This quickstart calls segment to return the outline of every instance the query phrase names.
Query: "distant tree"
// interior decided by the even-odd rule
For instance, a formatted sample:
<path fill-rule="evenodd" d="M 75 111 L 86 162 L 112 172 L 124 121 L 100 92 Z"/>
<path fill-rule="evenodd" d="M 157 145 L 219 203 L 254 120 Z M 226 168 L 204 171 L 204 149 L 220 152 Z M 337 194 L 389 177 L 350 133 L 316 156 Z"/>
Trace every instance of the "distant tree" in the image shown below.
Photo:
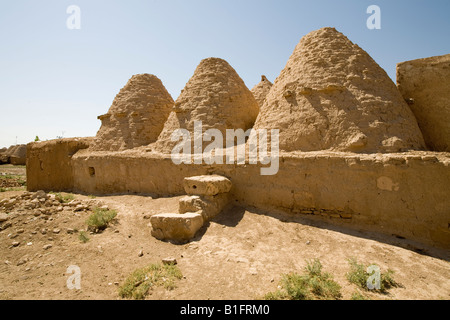
<path fill-rule="evenodd" d="M 37 136 L 36 136 L 34 141 L 36 142 L 40 141 L 39 137 Z"/>

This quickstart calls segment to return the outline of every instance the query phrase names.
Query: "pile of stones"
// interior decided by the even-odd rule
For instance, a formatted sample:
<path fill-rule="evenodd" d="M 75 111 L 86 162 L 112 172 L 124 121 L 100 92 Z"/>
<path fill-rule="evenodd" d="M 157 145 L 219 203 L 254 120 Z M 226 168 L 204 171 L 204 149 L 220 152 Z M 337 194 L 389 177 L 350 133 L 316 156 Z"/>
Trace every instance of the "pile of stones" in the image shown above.
<path fill-rule="evenodd" d="M 43 219 L 47 219 L 51 216 L 60 212 L 66 211 L 79 212 L 86 212 L 93 209 L 95 207 L 99 207 L 99 203 L 96 201 L 92 201 L 84 202 L 80 200 L 74 200 L 68 201 L 58 194 L 47 193 L 41 190 L 36 192 L 24 192 L 19 195 L 12 196 L 7 199 L 0 200 L 0 231 L 1 231 L 11 226 L 10 218 L 16 214 L 29 213 L 36 217 L 42 217 Z"/>

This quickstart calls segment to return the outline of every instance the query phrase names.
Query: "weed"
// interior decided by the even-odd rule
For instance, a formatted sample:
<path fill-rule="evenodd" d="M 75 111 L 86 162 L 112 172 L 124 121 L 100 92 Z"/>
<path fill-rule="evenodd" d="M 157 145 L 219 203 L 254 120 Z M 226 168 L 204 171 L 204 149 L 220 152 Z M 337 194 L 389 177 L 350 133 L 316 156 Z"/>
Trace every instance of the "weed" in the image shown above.
<path fill-rule="evenodd" d="M 348 261 L 350 265 L 350 272 L 347 273 L 347 277 L 348 281 L 356 285 L 360 288 L 366 290 L 370 290 L 367 285 L 367 282 L 370 276 L 370 274 L 366 271 L 368 267 L 363 265 L 364 264 L 359 264 L 355 258 L 349 258 Z M 388 269 L 386 273 L 380 272 L 380 289 L 373 289 L 378 292 L 386 293 L 389 288 L 400 286 L 393 278 L 394 271 Z M 376 266 L 376 264 L 370 264 Z"/>
<path fill-rule="evenodd" d="M 156 286 L 162 286 L 169 290 L 176 288 L 175 281 L 182 278 L 182 273 L 176 265 L 167 265 L 153 264 L 146 267 L 142 268 L 136 270 L 128 276 L 123 285 L 119 287 L 119 297 L 125 298 L 144 299 L 150 289 Z"/>
<path fill-rule="evenodd" d="M 87 226 L 88 224 L 88 229 L 92 229 L 95 232 L 97 232 L 105 229 L 109 224 L 116 216 L 118 211 L 105 209 L 98 208 L 94 208 L 93 211 L 94 211 L 88 218 L 86 222 Z"/>
<path fill-rule="evenodd" d="M 302 275 L 295 273 L 284 274 L 280 283 L 281 289 L 271 293 L 266 294 L 264 298 L 268 300 L 303 300 L 326 299 L 339 299 L 341 296 L 340 290 L 341 288 L 339 284 L 335 282 L 330 274 L 322 271 L 322 265 L 318 259 L 313 260 L 315 261 L 307 261 L 307 265 L 305 269 L 305 273 Z"/>
<path fill-rule="evenodd" d="M 89 241 L 89 237 L 87 236 L 86 232 L 82 231 L 80 231 L 79 236 L 79 240 L 84 243 L 88 242 Z"/>
<path fill-rule="evenodd" d="M 360 293 L 362 292 L 356 291 L 352 293 L 351 300 L 370 300 L 370 298 L 362 294 Z"/>
<path fill-rule="evenodd" d="M 65 194 L 60 193 L 56 193 L 50 192 L 54 194 L 55 194 L 57 201 L 59 201 L 61 203 L 68 203 L 75 199 L 75 197 L 74 195 L 69 193 Z"/>

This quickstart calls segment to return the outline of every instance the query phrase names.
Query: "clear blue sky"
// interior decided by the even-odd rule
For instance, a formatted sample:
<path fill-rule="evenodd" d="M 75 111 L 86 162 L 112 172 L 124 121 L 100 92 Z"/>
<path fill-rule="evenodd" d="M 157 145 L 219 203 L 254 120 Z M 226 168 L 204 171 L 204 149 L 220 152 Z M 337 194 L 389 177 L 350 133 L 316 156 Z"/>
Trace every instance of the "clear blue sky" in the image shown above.
<path fill-rule="evenodd" d="M 58 137 L 94 136 L 101 125 L 96 117 L 107 112 L 116 94 L 133 74 L 150 73 L 158 76 L 175 100 L 191 76 L 201 59 L 214 56 L 227 60 L 236 70 L 250 89 L 260 80 L 260 75 L 265 74 L 272 82 L 278 76 L 301 37 L 311 31 L 327 26 L 335 27 L 368 52 L 388 73 L 394 81 L 396 63 L 413 59 L 450 53 L 450 0 L 369 0 L 256 0 L 131 0 L 125 1 L 85 0 L 2 1 L 0 10 L 0 147 L 29 142 L 37 135 L 44 140 Z M 370 30 L 366 27 L 367 7 L 374 4 L 381 8 L 381 30 Z M 67 14 L 66 10 L 69 5 L 77 5 L 81 10 L 81 30 L 71 30 L 66 27 Z"/>

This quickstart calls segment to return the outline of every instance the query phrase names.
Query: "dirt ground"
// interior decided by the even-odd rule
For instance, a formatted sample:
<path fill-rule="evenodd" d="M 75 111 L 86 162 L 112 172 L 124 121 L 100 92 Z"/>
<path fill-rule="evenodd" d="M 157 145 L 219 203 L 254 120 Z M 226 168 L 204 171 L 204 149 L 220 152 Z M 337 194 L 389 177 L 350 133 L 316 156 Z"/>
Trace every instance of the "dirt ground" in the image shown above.
<path fill-rule="evenodd" d="M 76 232 L 70 233 L 72 229 L 83 230 L 88 213 L 64 210 L 44 219 L 33 215 L 32 209 L 16 212 L 11 226 L 0 232 L 0 299 L 119 299 L 118 288 L 132 271 L 152 263 L 159 263 L 164 257 L 176 258 L 183 277 L 174 290 L 157 289 L 150 292 L 147 299 L 217 299 L 222 300 L 261 299 L 266 293 L 276 290 L 282 273 L 297 272 L 302 273 L 308 259 L 319 258 L 325 271 L 331 273 L 342 288 L 343 299 L 350 299 L 357 287 L 347 281 L 346 274 L 349 270 L 348 258 L 355 257 L 359 262 L 379 264 L 382 272 L 389 268 L 395 271 L 394 278 L 402 286 L 390 289 L 388 294 L 379 294 L 365 291 L 361 293 L 372 299 L 450 299 L 450 252 L 410 243 L 406 240 L 363 232 L 357 232 L 329 226 L 325 223 L 310 222 L 299 216 L 261 212 L 235 207 L 227 209 L 202 229 L 194 240 L 182 245 L 159 241 L 151 236 L 148 217 L 153 214 L 165 212 L 177 212 L 179 197 L 163 198 L 153 198 L 149 196 L 119 195 L 97 197 L 75 194 L 76 199 L 104 204 L 118 211 L 116 221 L 100 234 L 88 234 L 90 239 L 86 244 L 80 241 Z M 70 290 L 67 286 L 67 280 L 71 274 L 65 273 L 70 265 L 77 265 L 81 271 L 81 290 Z M 24 167 L 0 166 L 0 172 L 24 174 Z M 0 200 L 24 193 L 20 190 L 0 192 Z M 43 248 L 48 244 L 53 246 L 48 249 Z M 48 232 L 42 234 L 44 227 Z"/>

